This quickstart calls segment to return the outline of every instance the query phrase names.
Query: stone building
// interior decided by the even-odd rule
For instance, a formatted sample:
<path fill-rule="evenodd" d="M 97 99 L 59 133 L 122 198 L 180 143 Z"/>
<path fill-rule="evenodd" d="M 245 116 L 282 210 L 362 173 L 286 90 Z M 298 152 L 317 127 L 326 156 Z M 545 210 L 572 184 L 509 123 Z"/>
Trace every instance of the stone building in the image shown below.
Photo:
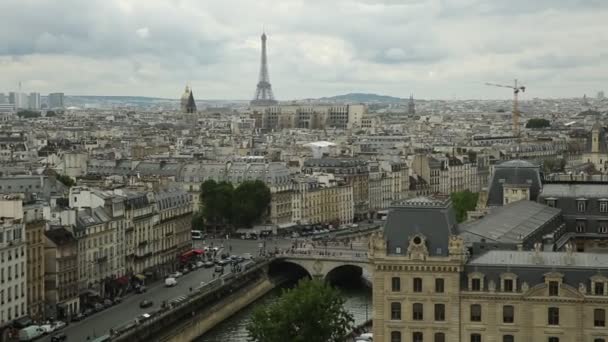
<path fill-rule="evenodd" d="M 44 252 L 45 258 L 45 298 L 47 309 L 47 316 L 51 316 L 63 320 L 72 317 L 80 311 L 80 307 L 78 281 L 78 243 L 73 234 L 70 227 L 58 226 L 51 226 L 50 229 L 44 232 L 45 240 Z"/>
<path fill-rule="evenodd" d="M 45 313 L 45 274 L 44 231 L 46 224 L 43 218 L 43 214 L 42 205 L 36 204 L 24 206 L 24 213 L 25 229 L 27 249 L 27 278 L 28 308 L 30 317 L 34 319 L 41 320 L 47 317 Z"/>
<path fill-rule="evenodd" d="M 167 274 L 177 268 L 177 260 L 176 256 L 188 251 L 192 248 L 191 226 L 192 218 L 192 206 L 189 194 L 184 190 L 177 188 L 167 188 L 154 192 L 156 210 L 158 218 L 157 223 L 152 230 L 153 231 L 151 240 L 152 254 L 152 261 L 155 268 L 162 274 Z"/>
<path fill-rule="evenodd" d="M 596 170 L 604 173 L 608 172 L 608 143 L 606 135 L 606 129 L 597 121 L 593 126 L 589 135 L 587 136 L 585 150 L 582 156 L 582 163 L 589 163 L 593 164 Z"/>
<path fill-rule="evenodd" d="M 27 284 L 26 269 L 26 255 L 25 226 L 22 221 L 22 218 L 3 218 L 0 222 L 0 327 L 10 324 L 12 321 L 28 315 L 26 289 Z"/>
<path fill-rule="evenodd" d="M 375 234 L 370 240 L 370 260 L 373 268 L 374 340 L 395 342 L 482 342 L 486 341 L 499 342 L 536 341 L 545 342 L 607 342 L 606 314 L 608 299 L 608 255 L 597 253 L 576 253 L 570 245 L 565 252 L 544 251 L 537 231 L 547 225 L 514 225 L 499 233 L 508 238 L 498 247 L 489 242 L 485 250 L 477 252 L 471 248 L 457 227 L 450 200 L 445 197 L 423 197 L 404 201 L 392 208 L 389 214 L 384 232 Z M 556 214 L 550 211 L 546 217 L 550 221 L 556 218 Z M 532 251 L 522 248 L 530 243 L 534 246 Z M 517 232 L 523 229 L 526 233 L 519 237 Z"/>
<path fill-rule="evenodd" d="M 327 174 L 317 174 L 313 176 L 302 176 L 295 179 L 296 184 L 292 198 L 292 204 L 293 222 L 304 224 L 333 224 L 337 225 L 351 223 L 354 215 L 353 196 L 353 187 L 344 181 Z"/>

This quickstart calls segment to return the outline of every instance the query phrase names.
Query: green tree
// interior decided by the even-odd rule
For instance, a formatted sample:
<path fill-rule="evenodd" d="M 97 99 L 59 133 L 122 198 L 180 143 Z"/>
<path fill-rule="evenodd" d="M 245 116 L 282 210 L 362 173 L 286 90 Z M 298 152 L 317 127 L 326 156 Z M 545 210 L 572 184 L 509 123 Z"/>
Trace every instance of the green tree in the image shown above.
<path fill-rule="evenodd" d="M 566 160 L 562 158 L 549 158 L 551 159 L 547 159 L 543 160 L 543 170 L 548 173 L 564 171 L 564 169 L 566 165 Z"/>
<path fill-rule="evenodd" d="M 456 215 L 457 220 L 459 223 L 465 221 L 467 216 L 467 212 L 475 209 L 478 199 L 478 193 L 474 193 L 468 190 L 459 192 L 455 192 L 451 194 L 451 198 Z"/>
<path fill-rule="evenodd" d="M 201 184 L 201 204 L 202 216 L 206 222 L 212 224 L 216 227 L 220 224 L 224 224 L 229 221 L 231 212 L 232 204 L 233 187 L 231 183 L 225 182 L 220 182 L 218 183 L 214 180 L 207 180 Z"/>
<path fill-rule="evenodd" d="M 531 118 L 533 119 L 529 119 L 526 124 L 526 128 L 541 128 L 550 127 L 551 125 L 550 121 L 545 119 L 539 118 Z"/>
<path fill-rule="evenodd" d="M 22 111 L 17 112 L 17 115 L 22 118 L 33 118 L 40 117 L 41 115 L 41 113 L 37 111 L 26 110 L 22 110 Z"/>
<path fill-rule="evenodd" d="M 71 187 L 77 184 L 76 183 L 74 179 L 66 175 L 59 175 L 58 177 L 57 175 L 57 180 L 64 184 L 65 186 L 70 187 Z"/>
<path fill-rule="evenodd" d="M 55 117 L 56 115 L 55 111 L 49 110 L 48 112 L 47 110 L 46 117 Z"/>
<path fill-rule="evenodd" d="M 193 214 L 191 224 L 191 229 L 194 230 L 203 230 L 205 226 L 204 223 L 204 216 L 203 214 L 200 210 Z"/>
<path fill-rule="evenodd" d="M 265 183 L 259 180 L 254 181 L 246 181 L 242 183 L 235 189 L 233 198 L 232 209 L 232 213 L 233 223 L 239 226 L 244 226 L 249 227 L 263 216 L 266 212 L 271 199 L 271 195 L 270 190 Z"/>
<path fill-rule="evenodd" d="M 342 307 L 345 301 L 337 289 L 318 279 L 312 280 L 306 279 L 300 281 L 294 289 L 285 291 L 277 302 L 259 308 L 254 311 L 251 322 L 247 326 L 250 342 L 342 342 L 344 337 L 352 328 L 354 321 L 352 315 Z"/>

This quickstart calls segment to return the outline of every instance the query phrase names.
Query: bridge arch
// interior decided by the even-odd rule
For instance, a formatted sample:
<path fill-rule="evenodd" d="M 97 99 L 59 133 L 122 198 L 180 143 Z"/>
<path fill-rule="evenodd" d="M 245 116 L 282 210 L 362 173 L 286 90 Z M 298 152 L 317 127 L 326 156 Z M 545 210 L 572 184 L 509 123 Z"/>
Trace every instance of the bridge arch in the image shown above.
<path fill-rule="evenodd" d="M 345 264 L 337 265 L 331 269 L 325 274 L 324 279 L 329 283 L 333 285 L 346 286 L 354 284 L 360 281 L 363 275 L 364 269 L 361 265 Z"/>
<path fill-rule="evenodd" d="M 312 278 L 312 273 L 305 266 L 300 264 L 300 263 L 289 260 L 281 259 L 277 259 L 269 264 L 268 274 L 272 277 L 275 276 L 286 276 L 294 279 L 307 278 Z"/>

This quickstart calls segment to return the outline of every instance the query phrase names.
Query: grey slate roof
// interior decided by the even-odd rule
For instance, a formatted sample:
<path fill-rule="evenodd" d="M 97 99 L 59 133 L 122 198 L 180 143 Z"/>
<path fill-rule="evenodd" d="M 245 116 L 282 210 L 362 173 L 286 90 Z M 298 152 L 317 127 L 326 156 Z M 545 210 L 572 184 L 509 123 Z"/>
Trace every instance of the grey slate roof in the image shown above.
<path fill-rule="evenodd" d="M 482 219 L 461 225 L 460 229 L 466 240 L 468 240 L 466 235 L 472 235 L 483 238 L 487 241 L 492 241 L 504 243 L 517 243 L 527 239 L 528 237 L 547 225 L 554 219 L 560 215 L 561 210 L 531 201 L 519 201 L 500 207 L 494 208 L 485 216 Z"/>
<path fill-rule="evenodd" d="M 573 253 L 569 259 L 566 252 L 538 252 L 540 263 L 537 263 L 535 258 L 536 252 L 532 251 L 510 251 L 492 250 L 474 258 L 468 262 L 469 265 L 484 265 L 499 266 L 503 265 L 527 267 L 547 266 L 551 268 L 555 267 L 579 269 L 586 268 L 595 270 L 600 269 L 608 270 L 608 253 Z"/>
<path fill-rule="evenodd" d="M 550 184 L 545 184 L 541 193 L 541 197 L 546 199 L 551 197 L 560 198 L 566 197 L 575 198 L 608 198 L 608 183 L 599 184 L 595 183 L 590 184 L 572 183 L 548 183 Z"/>
<path fill-rule="evenodd" d="M 409 239 L 418 234 L 423 234 L 426 238 L 429 255 L 448 256 L 448 242 L 450 235 L 457 234 L 457 229 L 455 215 L 449 198 L 418 197 L 411 199 L 399 202 L 389 209 L 389 212 L 384 230 L 385 239 L 387 240 L 387 254 L 395 254 L 398 246 L 401 250 L 401 254 L 405 254 L 409 244 Z"/>
<path fill-rule="evenodd" d="M 508 184 L 529 184 L 530 194 L 530 200 L 536 201 L 542 187 L 540 175 L 539 167 L 523 160 L 511 160 L 495 166 L 495 170 L 490 183 L 488 194 L 488 206 L 499 206 L 503 204 L 503 185 Z"/>

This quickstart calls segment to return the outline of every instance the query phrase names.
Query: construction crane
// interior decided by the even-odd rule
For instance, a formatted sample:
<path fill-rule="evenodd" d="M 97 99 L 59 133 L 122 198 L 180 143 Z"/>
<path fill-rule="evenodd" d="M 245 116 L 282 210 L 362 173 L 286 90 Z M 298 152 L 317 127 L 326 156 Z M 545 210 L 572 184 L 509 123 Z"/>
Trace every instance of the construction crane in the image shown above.
<path fill-rule="evenodd" d="M 520 115 L 518 103 L 518 95 L 520 91 L 525 92 L 526 87 L 519 85 L 516 78 L 513 86 L 505 85 L 490 83 L 485 83 L 486 85 L 491 86 L 506 88 L 512 89 L 514 94 L 513 105 L 512 119 L 513 123 L 513 128 L 512 126 L 514 136 L 519 137 L 519 121 Z"/>

